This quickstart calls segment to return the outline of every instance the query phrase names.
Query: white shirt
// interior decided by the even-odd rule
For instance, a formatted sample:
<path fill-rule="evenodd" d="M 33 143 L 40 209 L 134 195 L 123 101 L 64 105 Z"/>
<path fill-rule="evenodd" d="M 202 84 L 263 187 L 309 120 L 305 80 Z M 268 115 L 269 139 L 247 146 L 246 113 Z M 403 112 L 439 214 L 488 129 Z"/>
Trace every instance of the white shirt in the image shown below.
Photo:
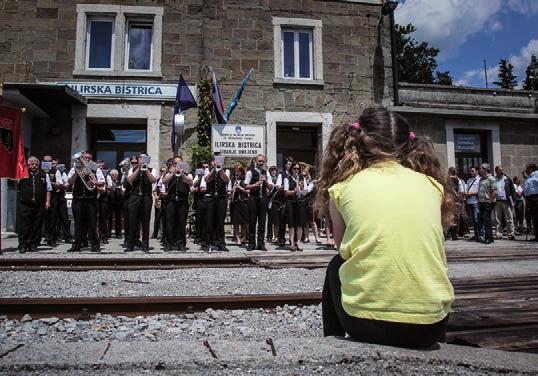
<path fill-rule="evenodd" d="M 244 184 L 247 185 L 251 184 L 252 176 L 252 172 L 249 168 L 249 170 L 247 170 L 245 175 Z M 266 183 L 270 186 L 268 187 L 272 187 L 273 185 L 270 179 L 270 176 L 266 175 L 263 175 L 267 177 Z M 259 173 L 257 174 L 261 175 L 262 170 L 256 167 L 255 166 L 255 170 Z M 278 179 L 277 181 L 277 187 L 278 185 Z"/>
<path fill-rule="evenodd" d="M 314 188 L 314 184 L 311 180 L 311 182 L 304 180 L 305 187 L 304 191 L 306 191 L 307 192 L 303 194 L 311 193 L 312 192 Z M 284 180 L 284 190 L 286 191 L 290 191 L 289 186 L 289 180 L 290 179 L 286 178 Z M 300 181 L 299 179 L 298 177 L 298 181 Z"/>
<path fill-rule="evenodd" d="M 206 178 L 209 174 L 209 170 L 207 170 L 204 174 L 200 183 L 200 189 L 203 188 L 207 188 L 207 185 Z M 231 179 L 229 179 L 228 183 L 227 184 L 227 191 L 228 193 L 231 192 L 232 188 L 232 184 Z M 230 178 L 230 173 L 230 170 L 226 168 L 225 173 L 228 178 Z"/>
<path fill-rule="evenodd" d="M 534 171 L 526 180 L 524 184 L 524 193 L 525 197 L 538 194 L 538 171 Z"/>
<path fill-rule="evenodd" d="M 134 170 L 132 167 L 128 170 L 127 177 L 127 178 L 131 176 L 134 172 Z M 157 178 L 157 176 L 155 170 L 153 170 L 149 173 L 151 173 L 156 180 Z M 139 171 L 139 174 L 144 173 L 146 173 L 143 171 Z"/>
<path fill-rule="evenodd" d="M 98 168 L 95 173 L 96 178 L 98 183 L 105 183 L 105 178 L 100 168 Z M 75 169 L 76 168 L 71 168 L 71 169 L 68 174 L 67 177 L 69 179 L 76 174 Z"/>
<path fill-rule="evenodd" d="M 471 177 L 467 180 L 466 189 L 467 193 L 470 194 L 477 194 L 478 192 L 480 180 L 479 176 L 475 176 L 477 177 Z M 478 203 L 478 200 L 476 195 L 467 198 L 467 204 L 474 204 Z"/>
<path fill-rule="evenodd" d="M 522 192 L 523 194 L 523 188 L 520 186 L 514 184 L 516 195 L 516 200 L 518 201 L 523 200 Z"/>

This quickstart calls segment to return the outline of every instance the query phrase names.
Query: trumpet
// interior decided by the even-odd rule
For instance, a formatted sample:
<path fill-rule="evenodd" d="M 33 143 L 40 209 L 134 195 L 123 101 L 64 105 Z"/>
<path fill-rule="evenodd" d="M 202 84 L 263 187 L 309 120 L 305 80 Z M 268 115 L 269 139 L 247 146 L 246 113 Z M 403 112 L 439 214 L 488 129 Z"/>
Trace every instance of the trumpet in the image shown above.
<path fill-rule="evenodd" d="M 97 179 L 94 171 L 96 171 L 97 167 L 96 163 L 91 161 L 87 162 L 83 157 L 83 153 L 79 152 L 72 156 L 72 160 L 73 166 L 77 174 L 81 179 L 87 190 L 93 191 L 96 187 Z"/>
<path fill-rule="evenodd" d="M 121 170 L 124 174 L 128 172 L 130 165 L 130 163 L 129 158 L 124 158 L 119 164 L 119 168 L 120 166 Z"/>

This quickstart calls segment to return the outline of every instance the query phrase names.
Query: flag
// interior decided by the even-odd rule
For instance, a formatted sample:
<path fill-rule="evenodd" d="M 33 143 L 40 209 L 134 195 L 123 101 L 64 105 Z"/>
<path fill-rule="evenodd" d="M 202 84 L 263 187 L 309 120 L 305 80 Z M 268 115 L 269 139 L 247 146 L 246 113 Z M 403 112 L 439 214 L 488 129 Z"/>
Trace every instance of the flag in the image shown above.
<path fill-rule="evenodd" d="M 228 107 L 224 115 L 224 119 L 225 119 L 227 123 L 231 114 L 237 105 L 248 82 L 250 78 L 253 71 L 253 68 L 251 68 L 243 79 L 238 89 Z"/>
<path fill-rule="evenodd" d="M 0 178 L 20 179 L 27 178 L 28 174 L 27 166 L 24 153 L 22 134 L 21 113 L 20 109 L 0 105 L 0 159 L 3 163 L 0 163 Z"/>
<path fill-rule="evenodd" d="M 175 118 L 175 115 L 188 109 L 198 107 L 195 99 L 186 82 L 180 73 L 176 94 L 176 99 L 174 107 L 172 122 L 171 143 L 174 154 L 176 150 L 176 131 L 174 122 Z"/>
<path fill-rule="evenodd" d="M 224 106 L 219 88 L 217 82 L 216 77 L 214 71 L 212 73 L 213 102 L 215 113 L 216 119 L 218 124 L 227 124 L 225 117 L 224 112 Z"/>

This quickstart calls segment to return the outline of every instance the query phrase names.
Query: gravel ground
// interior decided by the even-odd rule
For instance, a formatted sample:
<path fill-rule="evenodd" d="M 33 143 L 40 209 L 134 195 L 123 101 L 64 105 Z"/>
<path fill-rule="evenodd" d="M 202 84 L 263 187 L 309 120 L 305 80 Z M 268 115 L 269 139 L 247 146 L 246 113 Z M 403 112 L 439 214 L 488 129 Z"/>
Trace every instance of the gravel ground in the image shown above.
<path fill-rule="evenodd" d="M 46 318 L 33 320 L 28 314 L 20 320 L 10 320 L 5 317 L 0 317 L 0 343 L 33 343 L 53 341 L 60 342 L 94 342 L 107 340 L 122 341 L 148 341 L 197 339 L 244 340 L 290 337 L 314 337 L 322 335 L 321 316 L 321 305 L 300 307 L 287 305 L 274 309 L 224 310 L 208 309 L 204 312 L 177 315 L 167 314 L 130 318 L 122 316 L 117 317 L 97 314 L 95 318 L 87 321 L 70 319 Z"/>

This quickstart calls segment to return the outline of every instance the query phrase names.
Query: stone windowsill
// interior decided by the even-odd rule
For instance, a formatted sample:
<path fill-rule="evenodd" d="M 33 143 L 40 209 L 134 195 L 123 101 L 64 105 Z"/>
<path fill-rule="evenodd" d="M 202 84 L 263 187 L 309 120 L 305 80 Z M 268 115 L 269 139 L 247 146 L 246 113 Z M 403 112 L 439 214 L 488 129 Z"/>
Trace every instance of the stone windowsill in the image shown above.
<path fill-rule="evenodd" d="M 285 78 L 274 78 L 273 81 L 274 84 L 296 85 L 300 85 L 319 86 L 324 86 L 324 80 L 320 79 L 308 80 L 303 79 Z"/>
<path fill-rule="evenodd" d="M 151 72 L 146 72 L 124 71 L 102 71 L 80 70 L 73 70 L 73 76 L 95 76 L 118 77 L 140 77 L 159 78 L 163 77 L 161 71 Z"/>

